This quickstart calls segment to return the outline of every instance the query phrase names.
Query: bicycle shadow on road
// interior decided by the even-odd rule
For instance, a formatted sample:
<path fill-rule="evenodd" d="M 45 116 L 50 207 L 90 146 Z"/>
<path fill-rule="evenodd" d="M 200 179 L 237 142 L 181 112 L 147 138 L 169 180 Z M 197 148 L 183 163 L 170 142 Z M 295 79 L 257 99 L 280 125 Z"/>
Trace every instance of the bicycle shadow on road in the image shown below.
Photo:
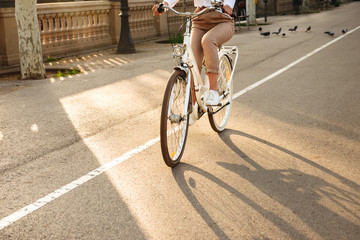
<path fill-rule="evenodd" d="M 194 188 L 196 184 L 194 180 L 190 177 L 189 183 L 186 179 L 185 174 L 187 172 L 194 172 L 204 177 L 218 185 L 242 201 L 262 215 L 265 218 L 271 221 L 283 231 L 296 239 L 306 239 L 306 237 L 290 224 L 285 221 L 280 217 L 268 210 L 264 208 L 236 189 L 219 178 L 212 174 L 193 165 L 185 163 L 180 163 L 177 167 L 172 169 L 174 177 L 177 183 L 182 191 L 194 208 L 219 239 L 231 239 L 219 225 L 200 202 L 191 189 Z"/>
<path fill-rule="evenodd" d="M 360 234 L 360 214 L 356 209 L 360 209 L 360 197 L 358 184 L 315 162 L 280 146 L 243 132 L 235 130 L 226 130 L 218 135 L 230 149 L 240 157 L 240 163 L 218 162 L 218 165 L 246 180 L 262 193 L 274 200 L 296 215 L 310 229 L 315 232 L 321 237 L 325 239 L 356 239 Z M 310 174 L 291 167 L 287 168 L 286 163 L 275 169 L 269 169 L 262 166 L 238 147 L 230 137 L 234 135 L 250 139 L 273 149 L 281 154 L 300 161 L 303 164 L 310 166 L 310 171 L 315 168 L 315 172 L 320 173 L 321 177 Z M 338 185 L 332 184 L 326 180 L 329 176 L 342 182 Z M 271 220 L 278 226 L 282 224 L 278 219 L 280 216 Z M 272 161 L 274 156 L 269 153 L 266 157 L 265 161 Z M 299 236 L 288 234 L 297 240 Z"/>

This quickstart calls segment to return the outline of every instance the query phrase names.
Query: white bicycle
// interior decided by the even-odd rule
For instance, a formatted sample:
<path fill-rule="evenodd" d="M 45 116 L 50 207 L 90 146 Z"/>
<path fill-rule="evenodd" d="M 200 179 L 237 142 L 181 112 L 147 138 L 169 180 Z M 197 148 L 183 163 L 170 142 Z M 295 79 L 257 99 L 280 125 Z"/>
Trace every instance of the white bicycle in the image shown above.
<path fill-rule="evenodd" d="M 167 86 L 164 94 L 162 108 L 161 112 L 160 135 L 161 148 L 164 161 L 170 167 L 174 167 L 179 163 L 184 151 L 187 138 L 190 114 L 194 111 L 198 119 L 207 113 L 211 127 L 214 131 L 219 132 L 224 130 L 229 119 L 232 101 L 234 71 L 238 57 L 238 48 L 235 46 L 221 46 L 218 51 L 219 61 L 219 76 L 217 82 L 217 87 L 220 97 L 220 102 L 218 106 L 212 107 L 207 107 L 204 103 L 204 94 L 209 88 L 209 84 L 208 80 L 203 81 L 194 57 L 190 42 L 191 18 L 213 11 L 217 11 L 223 14 L 219 1 L 213 1 L 212 7 L 208 7 L 197 13 L 183 12 L 179 12 L 171 7 L 161 4 L 159 6 L 158 11 L 163 12 L 165 8 L 171 10 L 176 14 L 186 18 L 186 28 L 185 30 L 183 44 L 175 45 L 173 49 L 173 55 L 179 59 L 179 65 L 177 65 L 169 78 Z M 192 99 L 192 91 L 194 91 L 195 98 L 198 104 L 198 109 L 193 109 Z M 229 14 L 225 14 L 230 18 Z"/>

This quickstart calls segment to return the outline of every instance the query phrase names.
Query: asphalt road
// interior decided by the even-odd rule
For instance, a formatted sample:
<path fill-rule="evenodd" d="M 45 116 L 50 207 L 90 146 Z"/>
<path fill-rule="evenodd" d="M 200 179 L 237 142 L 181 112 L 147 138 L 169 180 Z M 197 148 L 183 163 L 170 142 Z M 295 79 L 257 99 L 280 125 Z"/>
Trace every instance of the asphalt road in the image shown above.
<path fill-rule="evenodd" d="M 355 2 L 330 11 L 306 15 L 269 17 L 270 25 L 263 26 L 264 30 L 275 31 L 281 26 L 287 36 L 261 37 L 255 27 L 236 34 L 228 44 L 239 46 L 240 53 L 233 93 L 238 93 L 249 86 L 255 87 L 234 99 L 228 129 L 219 134 L 212 131 L 206 116 L 190 127 L 186 149 L 180 165 L 171 170 L 163 162 L 158 139 L 161 101 L 166 82 L 173 65 L 170 46 L 152 43 L 139 44 L 138 53 L 131 55 L 110 55 L 89 57 L 85 73 L 69 78 L 34 81 L 0 82 L 0 239 L 335 239 L 359 239 L 360 233 L 360 48 L 360 2 Z M 297 33 L 289 33 L 286 29 L 299 25 Z M 343 36 L 341 31 L 345 27 L 351 32 Z M 332 37 L 323 33 L 329 30 L 336 33 Z M 310 24 L 313 31 L 304 32 Z"/>

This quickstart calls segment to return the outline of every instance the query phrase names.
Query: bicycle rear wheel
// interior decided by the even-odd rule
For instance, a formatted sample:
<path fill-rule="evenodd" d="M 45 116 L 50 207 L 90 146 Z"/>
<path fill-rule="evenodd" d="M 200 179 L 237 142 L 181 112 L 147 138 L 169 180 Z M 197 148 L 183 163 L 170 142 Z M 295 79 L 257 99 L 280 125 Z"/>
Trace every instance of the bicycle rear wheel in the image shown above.
<path fill-rule="evenodd" d="M 217 107 L 212 109 L 208 114 L 209 121 L 212 128 L 216 132 L 220 132 L 224 130 L 226 126 L 230 116 L 231 107 L 233 90 L 233 84 L 229 82 L 232 71 L 232 66 L 229 59 L 226 55 L 222 55 L 220 59 L 219 68 L 219 76 L 217 82 L 217 88 L 220 96 L 224 95 L 220 102 L 223 107 Z"/>
<path fill-rule="evenodd" d="M 173 167 L 178 164 L 183 154 L 186 142 L 188 130 L 189 116 L 188 112 L 190 103 L 190 101 L 188 106 L 185 106 L 186 98 L 186 76 L 185 72 L 176 69 L 170 76 L 164 95 L 161 113 L 160 132 L 160 138 L 162 155 L 165 162 L 169 167 Z M 183 114 L 186 110 L 187 114 Z"/>

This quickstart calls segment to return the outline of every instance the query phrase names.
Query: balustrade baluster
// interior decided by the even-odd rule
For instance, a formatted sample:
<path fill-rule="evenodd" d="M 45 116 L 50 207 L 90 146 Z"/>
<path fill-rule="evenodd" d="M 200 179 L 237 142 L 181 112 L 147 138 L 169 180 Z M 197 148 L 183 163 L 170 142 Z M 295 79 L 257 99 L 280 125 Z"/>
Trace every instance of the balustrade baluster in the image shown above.
<path fill-rule="evenodd" d="M 49 44 L 53 42 L 52 35 L 53 37 L 53 25 L 51 23 L 51 19 L 52 19 L 51 15 L 47 14 L 45 16 L 46 21 L 45 19 L 45 26 L 47 30 L 47 43 L 49 43 Z"/>
<path fill-rule="evenodd" d="M 71 17 L 69 13 L 66 17 L 66 40 L 69 41 L 72 39 L 71 36 Z"/>
<path fill-rule="evenodd" d="M 83 28 L 84 24 L 83 21 L 84 23 L 82 12 L 77 12 L 76 15 L 77 13 L 78 24 L 77 29 L 78 35 L 78 39 L 82 39 L 84 35 Z"/>
<path fill-rule="evenodd" d="M 45 16 L 41 14 L 41 15 L 38 16 L 39 20 L 40 29 L 41 33 L 41 40 L 43 45 L 45 45 L 47 42 L 46 38 L 45 23 Z"/>
<path fill-rule="evenodd" d="M 82 21 L 81 14 L 80 12 L 76 12 L 75 14 L 76 24 L 75 31 L 76 39 L 78 39 L 82 38 L 82 31 L 81 33 L 82 27 Z"/>
<path fill-rule="evenodd" d="M 95 13 L 95 20 L 94 24 L 95 34 L 96 37 L 99 37 L 100 33 L 100 28 L 99 30 L 100 24 L 100 12 L 98 9 Z"/>
<path fill-rule="evenodd" d="M 48 44 L 49 40 L 48 42 L 48 28 L 47 19 L 45 15 L 44 14 L 42 19 L 43 27 L 43 39 L 44 45 Z"/>
<path fill-rule="evenodd" d="M 79 16 L 79 12 L 75 12 L 73 18 L 74 19 L 73 24 L 74 24 L 73 28 L 74 34 L 73 32 L 74 39 L 79 39 L 81 37 L 80 30 L 81 21 L 79 20 L 81 20 Z"/>
<path fill-rule="evenodd" d="M 57 42 L 61 41 L 61 35 L 60 22 L 60 18 L 58 14 L 56 14 L 54 18 L 55 24 L 54 33 L 55 31 L 55 42 Z"/>
<path fill-rule="evenodd" d="M 71 14 L 70 12 L 71 18 L 69 19 L 71 19 L 70 23 L 71 29 L 70 34 L 71 38 L 73 41 L 77 39 L 77 24 L 76 13 L 72 12 Z"/>
<path fill-rule="evenodd" d="M 89 21 L 88 28 L 89 26 L 89 33 L 88 37 L 91 38 L 94 36 L 94 31 L 93 27 L 94 23 L 94 13 L 93 11 L 89 11 L 88 17 Z"/>
<path fill-rule="evenodd" d="M 101 36 L 102 35 L 101 30 L 102 30 L 101 27 L 102 29 L 101 22 L 101 17 L 102 19 L 101 13 L 102 15 L 101 10 L 98 10 L 97 13 L 97 23 L 96 27 L 97 31 L 97 36 Z"/>
<path fill-rule="evenodd" d="M 93 26 L 95 35 L 98 39 L 99 34 L 100 36 L 100 31 L 99 26 L 100 28 L 99 21 L 99 17 L 100 11 L 96 11 L 94 17 L 94 26 Z"/>
<path fill-rule="evenodd" d="M 72 13 L 71 14 L 71 35 L 73 40 L 76 40 L 78 37 L 78 20 L 76 14 L 78 13 L 74 12 Z"/>
<path fill-rule="evenodd" d="M 107 32 L 108 24 L 108 20 L 107 13 L 104 9 L 103 11 L 102 9 L 101 14 L 102 12 L 101 17 L 101 35 L 105 35 Z"/>
<path fill-rule="evenodd" d="M 60 22 L 61 40 L 62 42 L 66 40 L 67 36 L 66 38 L 66 26 L 64 13 L 61 13 L 60 16 Z"/>
<path fill-rule="evenodd" d="M 51 38 L 52 43 L 55 43 L 56 41 L 56 34 L 57 36 L 56 29 L 56 13 L 53 14 L 52 13 L 49 19 L 50 28 L 51 34 L 52 40 Z"/>
<path fill-rule="evenodd" d="M 82 28 L 82 38 L 86 38 L 87 28 L 86 30 L 87 21 L 86 16 L 86 12 L 81 12 L 82 26 L 81 24 Z"/>
<path fill-rule="evenodd" d="M 90 34 L 90 27 L 89 29 L 90 24 L 90 20 L 89 13 L 90 15 L 89 11 L 86 11 L 85 16 L 86 21 L 85 23 L 86 33 L 85 37 L 88 38 Z"/>
<path fill-rule="evenodd" d="M 93 37 L 97 37 L 98 35 L 98 11 L 96 10 L 94 11 L 93 12 L 93 26 L 92 24 L 93 32 Z"/>

